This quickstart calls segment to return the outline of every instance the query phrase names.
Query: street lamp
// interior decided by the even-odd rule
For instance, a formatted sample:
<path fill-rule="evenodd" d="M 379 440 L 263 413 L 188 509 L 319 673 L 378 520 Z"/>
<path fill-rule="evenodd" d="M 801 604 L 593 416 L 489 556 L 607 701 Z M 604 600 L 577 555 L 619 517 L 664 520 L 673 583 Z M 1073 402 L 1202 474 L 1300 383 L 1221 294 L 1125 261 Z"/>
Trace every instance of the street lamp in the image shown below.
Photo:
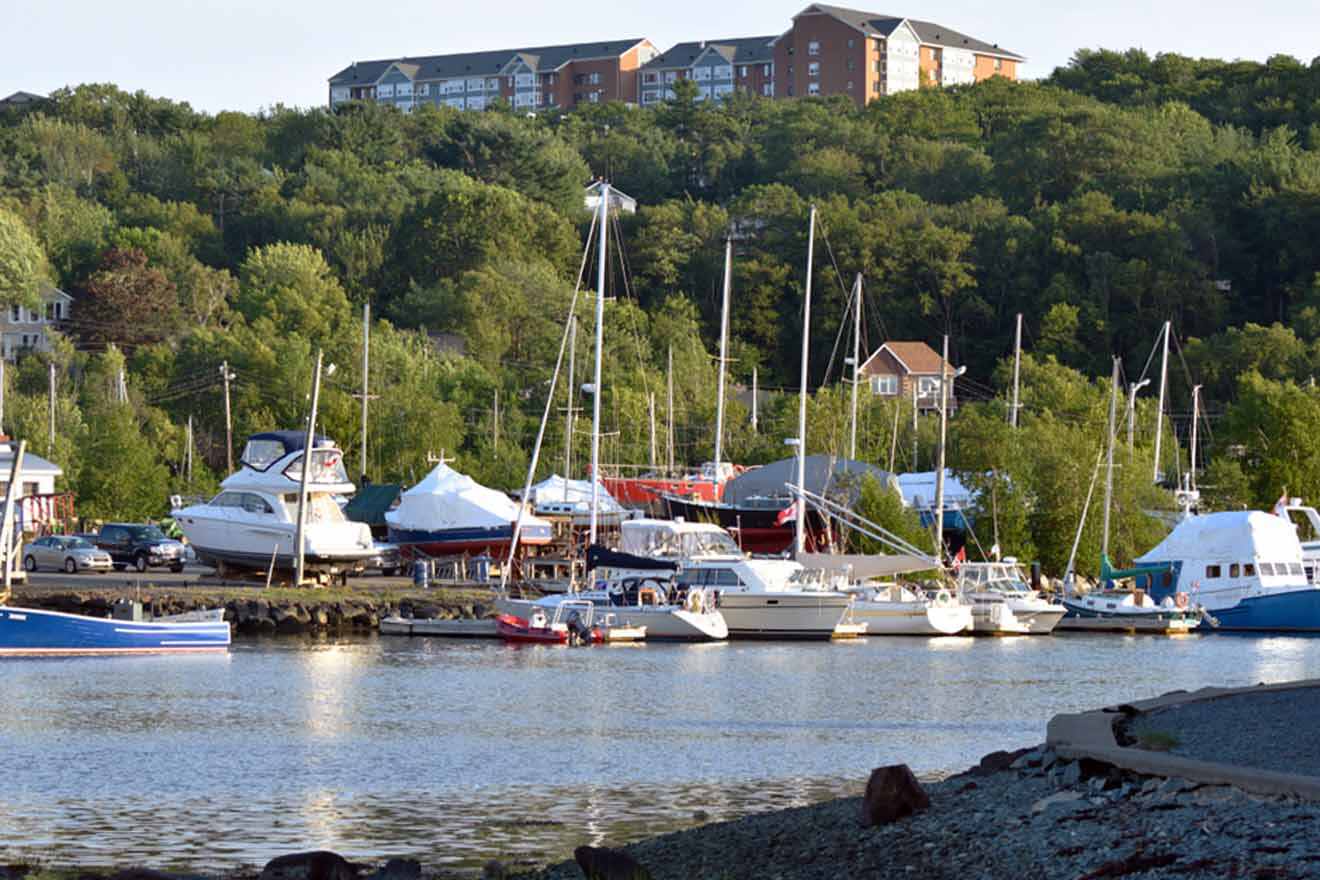
<path fill-rule="evenodd" d="M 1134 448 L 1135 436 L 1135 398 L 1140 389 L 1150 384 L 1151 380 L 1147 378 L 1135 383 L 1130 383 L 1128 390 L 1128 409 L 1127 416 L 1128 444 L 1130 452 Z"/>

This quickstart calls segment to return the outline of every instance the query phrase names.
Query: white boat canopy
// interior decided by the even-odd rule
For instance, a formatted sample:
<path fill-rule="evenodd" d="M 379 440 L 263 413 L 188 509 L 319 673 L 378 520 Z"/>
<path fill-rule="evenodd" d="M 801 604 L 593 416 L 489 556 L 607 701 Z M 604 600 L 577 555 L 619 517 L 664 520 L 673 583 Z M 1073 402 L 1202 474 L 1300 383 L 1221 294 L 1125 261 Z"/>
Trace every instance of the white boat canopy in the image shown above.
<path fill-rule="evenodd" d="M 1302 551 L 1295 525 L 1287 519 L 1260 511 L 1227 511 L 1187 517 L 1180 522 L 1166 538 L 1150 551 L 1134 560 L 1139 564 L 1194 560 L 1225 563 L 1254 561 L 1302 563 Z"/>
<path fill-rule="evenodd" d="M 652 519 L 638 519 L 621 523 L 620 551 L 637 556 L 691 558 L 714 555 L 742 555 L 741 551 L 728 532 L 716 524 Z"/>
<path fill-rule="evenodd" d="M 505 494 L 481 485 L 468 476 L 460 473 L 441 462 L 421 482 L 401 494 L 397 509 L 386 512 L 385 519 L 390 526 L 410 530 L 431 530 L 465 528 L 490 528 L 511 525 L 518 516 L 518 505 Z M 539 526 L 549 532 L 551 523 L 524 513 L 522 520 L 523 530 Z"/>
<path fill-rule="evenodd" d="M 559 509 L 561 505 L 569 505 L 575 513 L 589 513 L 592 500 L 592 485 L 590 481 L 582 480 L 569 480 L 557 474 L 552 475 L 531 487 L 528 500 L 532 503 L 534 509 L 553 508 Z M 599 511 L 601 515 L 619 517 L 624 513 L 624 509 L 609 493 L 599 481 L 597 485 Z"/>
<path fill-rule="evenodd" d="M 882 555 L 812 553 L 804 553 L 797 556 L 797 560 L 805 569 L 835 572 L 849 571 L 853 577 L 861 579 L 883 577 L 929 570 L 939 568 L 939 563 L 928 557 L 904 554 Z"/>

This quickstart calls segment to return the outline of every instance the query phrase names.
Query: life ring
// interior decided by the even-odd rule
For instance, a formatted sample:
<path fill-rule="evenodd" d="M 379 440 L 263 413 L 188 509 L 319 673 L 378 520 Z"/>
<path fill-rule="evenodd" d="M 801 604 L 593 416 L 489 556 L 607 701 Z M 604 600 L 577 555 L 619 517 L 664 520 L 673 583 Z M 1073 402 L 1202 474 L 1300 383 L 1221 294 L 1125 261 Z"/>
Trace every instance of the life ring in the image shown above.
<path fill-rule="evenodd" d="M 643 605 L 648 604 L 646 600 L 649 597 L 651 605 L 659 605 L 659 599 L 657 589 L 650 587 L 643 587 L 638 592 L 638 604 Z"/>
<path fill-rule="evenodd" d="M 1179 609 L 1186 609 L 1189 605 L 1189 597 L 1187 593 L 1181 591 L 1176 593 L 1174 598 L 1175 604 Z"/>
<path fill-rule="evenodd" d="M 700 613 L 702 601 L 702 592 L 698 589 L 693 589 L 689 591 L 687 598 L 687 607 L 688 611 L 695 614 Z"/>
<path fill-rule="evenodd" d="M 952 602 L 952 598 L 948 590 L 942 589 L 936 593 L 934 604 L 941 607 L 947 606 Z"/>

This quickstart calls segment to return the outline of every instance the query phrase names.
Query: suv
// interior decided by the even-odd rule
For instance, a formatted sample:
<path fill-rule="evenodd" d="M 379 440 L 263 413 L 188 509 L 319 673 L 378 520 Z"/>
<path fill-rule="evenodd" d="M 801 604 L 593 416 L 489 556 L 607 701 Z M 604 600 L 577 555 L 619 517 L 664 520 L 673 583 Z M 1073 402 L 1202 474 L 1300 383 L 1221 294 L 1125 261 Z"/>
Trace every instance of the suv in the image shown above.
<path fill-rule="evenodd" d="M 167 567 L 174 572 L 181 572 L 184 567 L 184 545 L 179 541 L 169 538 L 155 525 L 117 523 L 104 525 L 95 539 L 96 546 L 110 554 L 115 568 L 120 570 L 132 564 L 140 572 L 145 572 L 150 567 Z"/>

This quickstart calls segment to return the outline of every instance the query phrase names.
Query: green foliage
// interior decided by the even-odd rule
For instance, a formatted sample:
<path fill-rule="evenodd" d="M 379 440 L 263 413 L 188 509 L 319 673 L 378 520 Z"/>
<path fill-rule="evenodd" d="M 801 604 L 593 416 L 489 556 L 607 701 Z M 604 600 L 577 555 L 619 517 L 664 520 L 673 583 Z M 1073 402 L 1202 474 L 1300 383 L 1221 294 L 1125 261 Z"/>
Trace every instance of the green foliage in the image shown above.
<path fill-rule="evenodd" d="M 871 473 L 863 479 L 856 507 L 858 514 L 898 538 L 925 552 L 933 553 L 931 532 L 923 528 L 917 515 L 913 510 L 904 506 L 902 496 L 895 486 L 883 484 Z M 868 536 L 857 534 L 855 538 L 856 552 L 871 554 L 896 552 L 893 547 Z"/>
<path fill-rule="evenodd" d="M 46 270 L 45 257 L 41 247 L 23 221 L 13 213 L 0 208 L 0 306 L 16 303 L 35 304 Z"/>
<path fill-rule="evenodd" d="M 277 333 L 318 340 L 326 338 L 349 319 L 349 305 L 346 295 L 321 254 L 311 246 L 280 243 L 252 250 L 241 267 L 239 291 L 234 306 L 249 322 Z"/>
<path fill-rule="evenodd" d="M 89 343 L 122 343 L 130 345 L 147 344 L 160 341 L 175 331 L 178 321 L 178 302 L 176 288 L 161 271 L 148 265 L 148 258 L 141 249 L 108 249 L 97 269 L 81 287 L 76 321 L 79 337 Z"/>

